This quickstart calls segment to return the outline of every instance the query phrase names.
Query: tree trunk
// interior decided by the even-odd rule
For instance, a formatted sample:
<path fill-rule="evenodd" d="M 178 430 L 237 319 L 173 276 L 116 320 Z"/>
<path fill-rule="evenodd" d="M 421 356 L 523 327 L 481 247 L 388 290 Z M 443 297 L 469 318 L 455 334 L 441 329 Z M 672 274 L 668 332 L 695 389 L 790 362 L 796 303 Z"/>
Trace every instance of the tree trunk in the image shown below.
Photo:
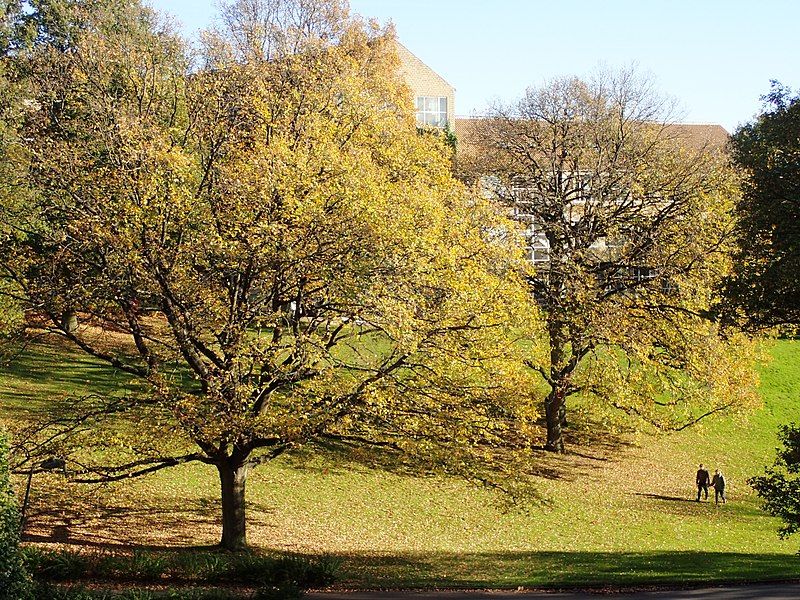
<path fill-rule="evenodd" d="M 75 333 L 78 328 L 78 323 L 77 314 L 72 310 L 65 310 L 62 314 L 62 319 L 61 325 L 64 330 L 69 333 Z"/>
<path fill-rule="evenodd" d="M 545 411 L 547 431 L 547 441 L 545 446 L 545 450 L 558 453 L 564 453 L 564 445 L 562 433 L 562 426 L 565 419 L 565 398 L 559 387 L 554 387 L 547 396 L 545 400 Z"/>
<path fill-rule="evenodd" d="M 562 369 L 566 359 L 566 348 L 567 344 L 564 333 L 565 325 L 558 319 L 551 316 L 548 319 L 548 328 L 550 347 L 550 383 L 552 387 L 545 400 L 545 412 L 547 432 L 547 441 L 545 445 L 545 450 L 558 453 L 564 453 L 564 444 L 562 434 L 566 421 L 566 396 L 564 385 Z"/>
<path fill-rule="evenodd" d="M 222 513 L 222 536 L 220 546 L 228 550 L 241 550 L 247 547 L 246 532 L 245 487 L 248 469 L 247 465 L 225 462 L 217 465 L 220 477 L 221 487 Z"/>

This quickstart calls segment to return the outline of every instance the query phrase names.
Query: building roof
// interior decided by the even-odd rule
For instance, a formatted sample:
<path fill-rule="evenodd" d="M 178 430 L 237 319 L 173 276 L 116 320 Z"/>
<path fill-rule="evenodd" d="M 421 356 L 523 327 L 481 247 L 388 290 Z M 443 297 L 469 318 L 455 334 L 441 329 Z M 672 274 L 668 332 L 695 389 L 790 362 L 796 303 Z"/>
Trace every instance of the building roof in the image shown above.
<path fill-rule="evenodd" d="M 724 149 L 730 137 L 729 133 L 720 125 L 714 124 L 669 124 L 666 131 L 685 142 L 687 147 L 698 150 L 706 148 L 718 151 Z M 478 145 L 482 128 L 491 120 L 488 118 L 456 118 L 454 130 L 459 146 L 459 150 L 466 147 Z"/>
<path fill-rule="evenodd" d="M 397 48 L 398 56 L 400 60 L 400 69 L 407 80 L 411 74 L 421 70 L 428 71 L 430 75 L 438 79 L 441 84 L 454 90 L 453 86 L 434 70 L 426 64 L 401 43 L 399 41 L 395 41 Z"/>
<path fill-rule="evenodd" d="M 716 149 L 723 149 L 729 140 L 730 135 L 721 125 L 713 124 L 673 124 L 668 127 L 676 131 L 693 146 L 698 148 L 706 146 Z"/>

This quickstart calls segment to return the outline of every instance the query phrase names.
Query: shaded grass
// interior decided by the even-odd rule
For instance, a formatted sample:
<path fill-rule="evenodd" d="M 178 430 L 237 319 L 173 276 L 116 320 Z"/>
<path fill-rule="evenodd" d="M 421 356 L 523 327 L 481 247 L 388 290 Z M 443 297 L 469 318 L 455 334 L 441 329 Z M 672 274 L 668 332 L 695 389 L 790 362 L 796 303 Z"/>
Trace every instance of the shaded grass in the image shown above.
<path fill-rule="evenodd" d="M 800 342 L 781 341 L 772 348 L 774 360 L 762 369 L 763 408 L 747 416 L 714 416 L 688 431 L 657 437 L 641 435 L 628 438 L 629 446 L 610 445 L 598 451 L 605 438 L 599 430 L 588 445 L 574 446 L 566 457 L 534 452 L 533 460 L 545 475 L 534 480 L 545 501 L 511 509 L 497 492 L 442 477 L 410 477 L 367 467 L 363 461 L 305 454 L 283 458 L 253 472 L 248 484 L 249 540 L 262 551 L 309 555 L 332 554 L 342 558 L 344 584 L 357 587 L 481 587 L 623 585 L 693 581 L 749 581 L 800 577 L 797 542 L 777 539 L 778 522 L 761 511 L 758 500 L 744 482 L 773 460 L 779 424 L 800 420 Z M 219 535 L 218 481 L 212 468 L 191 464 L 134 482 L 100 488 L 65 487 L 54 475 L 40 478 L 34 490 L 28 540 L 80 548 L 95 547 L 116 551 L 132 546 L 214 545 Z M 79 355 L 48 347 L 36 347 L 0 379 L 0 400 L 7 415 L 44 407 L 52 394 L 124 391 L 128 379 Z M 694 503 L 694 474 L 698 462 L 724 469 L 729 483 L 729 504 Z"/>
<path fill-rule="evenodd" d="M 495 587 L 513 588 L 519 586 L 534 588 L 615 587 L 701 582 L 750 582 L 758 580 L 784 580 L 797 579 L 799 575 L 795 557 L 779 554 L 726 553 L 708 552 L 666 551 L 662 552 L 529 552 L 458 554 L 442 553 L 381 557 L 361 556 L 358 561 L 359 566 L 354 583 L 371 587 L 416 587 L 423 580 L 426 587 L 459 588 L 482 588 L 490 580 Z M 498 572 L 504 573 L 501 578 L 496 577 Z"/>
<path fill-rule="evenodd" d="M 137 386 L 129 375 L 111 368 L 84 353 L 66 350 L 51 343 L 35 343 L 26 351 L 19 354 L 8 364 L 0 368 L 0 398 L 3 417 L 21 417 L 46 411 L 51 403 L 57 399 L 95 395 L 113 396 L 126 394 Z"/>

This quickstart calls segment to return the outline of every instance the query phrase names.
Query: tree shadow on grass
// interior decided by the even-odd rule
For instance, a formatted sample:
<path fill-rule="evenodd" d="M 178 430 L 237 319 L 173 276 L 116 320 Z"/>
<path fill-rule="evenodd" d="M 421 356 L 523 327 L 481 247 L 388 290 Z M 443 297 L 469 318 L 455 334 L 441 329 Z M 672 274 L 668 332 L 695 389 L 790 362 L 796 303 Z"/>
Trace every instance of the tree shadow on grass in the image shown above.
<path fill-rule="evenodd" d="M 750 519 L 766 514 L 751 500 L 715 504 L 713 498 L 709 500 L 704 499 L 698 503 L 695 497 L 685 497 L 665 495 L 650 493 L 635 493 L 634 495 L 650 501 L 656 506 L 655 510 L 670 514 L 683 515 L 694 515 L 698 513 L 709 514 L 715 510 L 722 511 L 737 518 Z"/>
<path fill-rule="evenodd" d="M 365 448 L 330 440 L 322 440 L 291 454 L 284 455 L 281 460 L 292 469 L 312 473 L 320 476 L 341 475 L 358 471 L 380 471 L 403 477 L 420 479 L 450 477 L 455 480 L 468 481 L 498 490 L 507 490 L 511 478 L 519 485 L 526 477 L 551 480 L 569 479 L 583 475 L 573 470 L 566 470 L 561 463 L 563 457 L 531 448 L 496 448 L 472 455 L 459 454 L 457 462 L 445 449 L 430 454 L 401 451 L 386 447 L 373 447 Z M 525 481 L 529 488 L 530 498 L 540 500 L 532 483 L 535 479 Z M 504 467 L 514 463 L 513 477 L 509 477 L 509 469 Z"/>
<path fill-rule="evenodd" d="M 198 528 L 216 532 L 218 528 L 219 508 L 216 504 L 199 499 L 170 507 L 106 505 L 90 507 L 78 505 L 74 507 L 45 505 L 34 507 L 30 512 L 22 538 L 26 542 L 64 546 L 106 549 L 172 549 L 196 543 Z M 158 537 L 157 532 L 168 533 L 164 544 L 137 542 Z"/>
<path fill-rule="evenodd" d="M 341 555 L 343 565 L 338 584 L 343 587 L 395 587 L 438 588 L 530 587 L 555 588 L 647 585 L 774 580 L 788 580 L 800 578 L 800 560 L 796 555 L 689 551 L 663 551 L 658 552 L 519 552 L 475 553 L 437 553 L 376 556 L 352 554 Z"/>
<path fill-rule="evenodd" d="M 634 495 L 650 499 L 657 500 L 676 502 L 694 502 L 694 499 L 690 498 L 673 496 L 669 496 L 649 493 L 635 493 Z"/>
<path fill-rule="evenodd" d="M 441 552 L 385 554 L 365 553 L 329 553 L 323 554 L 256 549 L 256 554 L 263 557 L 300 559 L 319 564 L 336 565 L 336 580 L 332 587 L 345 590 L 406 589 L 514 589 L 518 587 L 558 590 L 580 588 L 607 591 L 620 588 L 658 586 L 705 586 L 717 584 L 800 580 L 800 560 L 796 555 L 784 554 L 687 551 L 622 552 Z M 108 544 L 90 548 L 90 552 L 133 555 L 144 552 L 156 555 L 185 556 L 191 565 L 200 557 L 221 551 L 217 545 L 130 545 Z M 71 552 L 85 552 L 85 548 L 72 547 Z"/>
<path fill-rule="evenodd" d="M 86 355 L 67 352 L 62 348 L 58 348 L 40 341 L 19 354 L 12 362 L 3 367 L 3 371 L 12 383 L 3 394 L 7 404 L 4 410 L 8 412 L 14 412 L 21 417 L 38 414 L 49 409 L 52 398 L 89 393 L 108 396 L 123 394 L 131 389 L 129 376 Z"/>
<path fill-rule="evenodd" d="M 604 443 L 598 442 L 590 447 L 570 445 L 567 454 L 555 454 L 537 446 L 514 446 L 493 448 L 492 460 L 486 462 L 476 459 L 469 463 L 467 480 L 492 482 L 497 473 L 508 469 L 498 469 L 498 465 L 507 466 L 513 462 L 516 474 L 537 479 L 575 481 L 590 475 L 617 457 L 617 452 L 630 445 L 622 441 Z M 293 469 L 324 475 L 342 474 L 356 470 L 379 470 L 401 476 L 419 478 L 433 477 L 437 478 L 448 472 L 446 458 L 403 452 L 385 447 L 372 447 L 367 449 L 331 440 L 323 440 L 282 458 Z M 464 473 L 448 473 L 457 478 L 464 478 Z"/>

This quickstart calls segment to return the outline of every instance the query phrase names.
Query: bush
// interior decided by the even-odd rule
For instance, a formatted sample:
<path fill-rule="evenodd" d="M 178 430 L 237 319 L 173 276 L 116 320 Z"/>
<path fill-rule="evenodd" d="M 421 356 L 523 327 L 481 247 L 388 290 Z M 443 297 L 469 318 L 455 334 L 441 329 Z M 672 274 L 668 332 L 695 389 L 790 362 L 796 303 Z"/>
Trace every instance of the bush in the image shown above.
<path fill-rule="evenodd" d="M 341 563 L 339 559 L 325 556 L 316 558 L 310 558 L 299 556 L 271 557 L 248 553 L 226 555 L 223 561 L 213 563 L 213 568 L 208 569 L 202 579 L 209 582 L 228 582 L 251 583 L 265 586 L 265 595 L 267 590 L 280 589 L 282 594 L 284 589 L 322 587 L 334 582 Z"/>
<path fill-rule="evenodd" d="M 300 588 L 293 584 L 285 584 L 277 586 L 266 586 L 259 589 L 253 598 L 253 600 L 297 600 L 302 597 L 303 593 Z"/>
<path fill-rule="evenodd" d="M 756 491 L 763 501 L 765 510 L 771 514 L 781 519 L 782 523 L 779 533 L 784 538 L 800 532 L 800 425 L 793 423 L 780 429 L 779 437 L 784 446 L 779 451 L 774 465 L 766 470 L 764 475 L 750 478 L 748 482 Z"/>
<path fill-rule="evenodd" d="M 95 574 L 91 570 L 91 561 L 90 556 L 66 550 L 47 550 L 30 547 L 24 550 L 24 559 L 28 570 L 36 580 L 61 581 L 78 579 Z"/>
<path fill-rule="evenodd" d="M 248 584 L 261 587 L 260 597 L 295 597 L 298 590 L 329 585 L 335 581 L 342 561 L 336 557 L 266 556 L 255 553 L 234 553 L 201 551 L 181 552 L 136 550 L 131 554 L 117 554 L 105 552 L 82 552 L 26 548 L 24 552 L 27 569 L 37 581 L 78 581 L 88 579 L 119 582 L 126 581 L 211 584 L 224 583 Z"/>
<path fill-rule="evenodd" d="M 10 476 L 7 458 L 8 449 L 7 438 L 0 430 L 0 600 L 24 600 L 33 597 L 31 582 L 24 565 L 20 548 L 20 515 L 16 500 L 11 487 Z"/>
<path fill-rule="evenodd" d="M 153 552 L 135 549 L 131 555 L 113 555 L 101 556 L 94 568 L 98 576 L 103 579 L 141 581 L 157 581 L 163 578 L 170 567 L 170 555 L 165 553 Z"/>

